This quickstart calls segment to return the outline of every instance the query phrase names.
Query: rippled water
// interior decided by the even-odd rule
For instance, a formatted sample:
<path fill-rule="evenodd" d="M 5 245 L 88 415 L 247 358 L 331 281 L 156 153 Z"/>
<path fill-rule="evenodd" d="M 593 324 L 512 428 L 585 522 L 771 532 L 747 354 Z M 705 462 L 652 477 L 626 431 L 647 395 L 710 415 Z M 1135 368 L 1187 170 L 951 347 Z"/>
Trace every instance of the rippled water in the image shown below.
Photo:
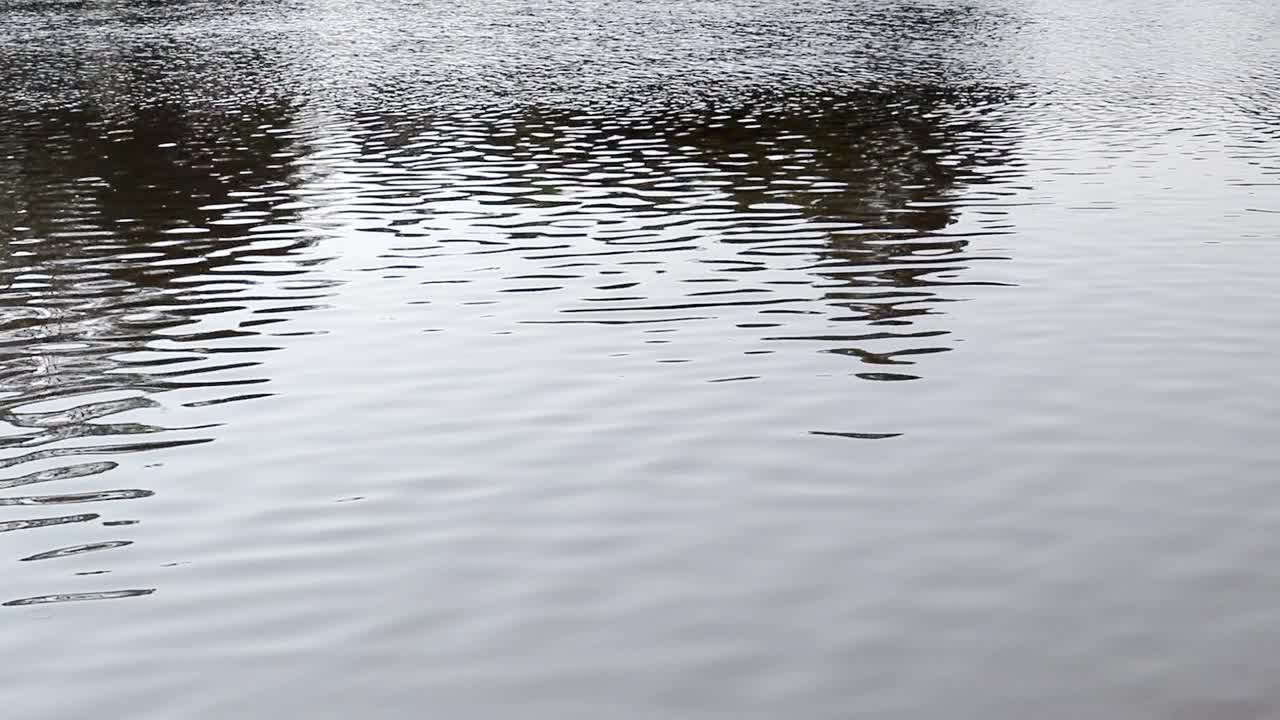
<path fill-rule="evenodd" d="M 1280 525 L 1280 385 L 1274 269 L 1280 261 L 1280 6 L 1260 0 L 1069 2 L 504 0 L 466 4 L 396 0 L 143 3 L 0 0 L 0 587 L 6 718 L 504 717 L 1267 718 L 1276 716 Z"/>

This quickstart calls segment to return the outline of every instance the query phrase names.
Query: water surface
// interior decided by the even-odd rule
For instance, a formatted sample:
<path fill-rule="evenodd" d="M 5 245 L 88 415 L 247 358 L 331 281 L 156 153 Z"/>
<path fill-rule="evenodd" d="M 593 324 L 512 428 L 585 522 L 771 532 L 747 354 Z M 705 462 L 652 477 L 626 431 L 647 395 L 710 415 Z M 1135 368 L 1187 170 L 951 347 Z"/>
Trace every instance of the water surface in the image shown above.
<path fill-rule="evenodd" d="M 500 716 L 904 718 L 1273 717 L 1276 673 L 1280 470 L 1275 268 L 1280 250 L 1280 9 L 1259 0 L 1185 2 L 659 2 L 560 0 L 458 4 L 388 0 L 146 3 L 10 0 L 0 3 L 0 584 L 6 717 L 177 718 Z"/>

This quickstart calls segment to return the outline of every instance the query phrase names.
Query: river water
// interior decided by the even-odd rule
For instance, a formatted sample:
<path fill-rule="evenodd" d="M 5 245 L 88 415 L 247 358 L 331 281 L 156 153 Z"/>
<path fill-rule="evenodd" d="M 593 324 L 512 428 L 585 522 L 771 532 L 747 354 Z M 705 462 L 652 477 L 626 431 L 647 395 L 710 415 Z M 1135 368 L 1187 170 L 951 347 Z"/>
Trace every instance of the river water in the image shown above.
<path fill-rule="evenodd" d="M 1280 568 L 1280 320 L 1280 6 L 1269 0 L 855 0 L 131 1 L 0 0 L 0 698 L 5 718 L 832 718 L 1275 718 L 1280 711 Z"/>

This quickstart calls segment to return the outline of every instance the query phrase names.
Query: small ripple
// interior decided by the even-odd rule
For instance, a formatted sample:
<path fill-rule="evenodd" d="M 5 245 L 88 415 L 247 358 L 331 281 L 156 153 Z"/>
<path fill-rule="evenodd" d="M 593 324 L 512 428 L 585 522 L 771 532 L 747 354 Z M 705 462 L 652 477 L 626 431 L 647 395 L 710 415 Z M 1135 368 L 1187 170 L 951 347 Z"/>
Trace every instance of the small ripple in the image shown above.
<path fill-rule="evenodd" d="M 862 373 L 855 373 L 857 377 L 868 380 L 887 382 L 897 382 L 915 380 L 921 379 L 916 375 L 897 373 L 864 372 Z"/>
<path fill-rule="evenodd" d="M 127 546 L 133 544 L 133 541 L 119 540 L 84 544 L 65 547 L 47 551 L 21 558 L 22 562 L 56 559 Z"/>
<path fill-rule="evenodd" d="M 130 589 L 122 590 L 56 594 L 37 596 L 17 599 L 5 602 L 3 606 L 13 607 L 85 601 L 116 599 L 145 596 L 155 593 L 155 588 L 149 589 Z"/>
<path fill-rule="evenodd" d="M 118 467 L 117 463 L 108 461 L 78 464 L 34 472 L 20 477 L 0 479 L 0 490 L 9 489 L 39 483 L 90 476 L 110 471 Z"/>
<path fill-rule="evenodd" d="M 880 440 L 901 437 L 904 433 L 881 433 L 859 432 L 844 432 L 811 430 L 808 434 L 820 436 L 826 436 L 870 440 Z"/>
<path fill-rule="evenodd" d="M 89 513 L 46 518 L 0 522 L 0 532 L 5 532 L 39 528 L 76 523 L 88 522 L 100 518 L 99 514 Z"/>
<path fill-rule="evenodd" d="M 153 491 L 137 489 L 116 490 L 53 495 L 4 498 L 0 498 L 0 506 L 17 505 L 51 505 L 70 504 L 146 498 L 155 495 Z"/>
<path fill-rule="evenodd" d="M 213 438 L 197 438 L 197 439 L 163 441 L 132 444 L 62 448 L 38 451 L 10 458 L 0 459 L 0 469 L 11 467 L 30 462 L 62 457 L 91 454 L 106 454 L 129 453 L 181 447 L 211 442 Z"/>

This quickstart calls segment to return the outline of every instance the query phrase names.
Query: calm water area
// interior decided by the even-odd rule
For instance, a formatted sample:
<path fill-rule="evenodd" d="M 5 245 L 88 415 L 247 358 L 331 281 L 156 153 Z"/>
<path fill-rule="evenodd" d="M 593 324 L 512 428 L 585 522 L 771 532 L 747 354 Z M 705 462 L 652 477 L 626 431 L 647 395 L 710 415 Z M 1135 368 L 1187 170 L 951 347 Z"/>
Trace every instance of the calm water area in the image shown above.
<path fill-rule="evenodd" d="M 7 720 L 367 718 L 1237 720 L 1280 716 L 1280 5 L 1272 0 L 80 0 L 0 0 L 0 716 Z"/>

